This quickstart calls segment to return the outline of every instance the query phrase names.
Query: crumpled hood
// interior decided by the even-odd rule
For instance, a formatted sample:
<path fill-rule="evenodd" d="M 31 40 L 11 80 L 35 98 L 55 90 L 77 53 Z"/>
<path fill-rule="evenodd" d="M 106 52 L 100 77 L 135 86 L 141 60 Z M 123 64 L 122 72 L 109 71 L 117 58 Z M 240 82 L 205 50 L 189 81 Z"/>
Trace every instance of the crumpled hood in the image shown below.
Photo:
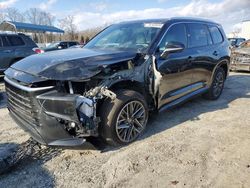
<path fill-rule="evenodd" d="M 11 68 L 30 74 L 34 76 L 38 76 L 43 78 L 57 80 L 80 80 L 87 79 L 99 73 L 103 68 L 103 66 L 125 61 L 132 59 L 136 57 L 136 52 L 120 51 L 95 50 L 83 48 L 78 49 L 71 49 L 55 51 L 42 54 L 34 55 L 30 56 L 19 61 L 11 66 Z"/>
<path fill-rule="evenodd" d="M 250 55 L 250 47 L 248 48 L 238 48 L 233 51 L 233 53 L 240 54 Z"/>

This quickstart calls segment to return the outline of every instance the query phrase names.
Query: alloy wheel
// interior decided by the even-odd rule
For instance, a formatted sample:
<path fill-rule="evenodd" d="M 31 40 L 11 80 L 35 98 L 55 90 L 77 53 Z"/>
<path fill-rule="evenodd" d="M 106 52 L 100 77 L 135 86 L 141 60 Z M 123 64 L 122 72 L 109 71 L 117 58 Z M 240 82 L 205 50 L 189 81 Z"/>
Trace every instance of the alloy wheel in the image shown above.
<path fill-rule="evenodd" d="M 136 139 L 139 135 L 144 129 L 147 123 L 147 117 L 146 110 L 144 106 L 141 102 L 137 101 L 131 101 L 125 105 L 121 110 L 118 116 L 116 124 L 116 132 L 119 139 L 123 142 L 128 143 Z"/>
<path fill-rule="evenodd" d="M 217 96 L 215 97 L 219 96 L 222 91 L 224 82 L 224 76 L 222 72 L 218 72 L 215 78 L 213 85 L 213 92 L 214 96 Z"/>

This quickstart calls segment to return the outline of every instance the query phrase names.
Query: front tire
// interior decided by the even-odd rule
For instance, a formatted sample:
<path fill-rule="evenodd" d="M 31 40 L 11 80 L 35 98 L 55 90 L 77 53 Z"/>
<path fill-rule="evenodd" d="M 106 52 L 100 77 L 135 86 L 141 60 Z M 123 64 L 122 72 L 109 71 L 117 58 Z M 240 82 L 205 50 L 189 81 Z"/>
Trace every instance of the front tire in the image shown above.
<path fill-rule="evenodd" d="M 224 87 L 225 77 L 225 71 L 222 69 L 224 68 L 218 67 L 214 75 L 213 81 L 210 87 L 208 92 L 204 95 L 205 97 L 206 98 L 210 100 L 215 100 L 219 98 L 222 92 Z"/>
<path fill-rule="evenodd" d="M 120 90 L 116 92 L 117 98 L 112 101 L 110 99 L 106 99 L 102 105 L 100 113 L 101 121 L 100 129 L 99 129 L 101 137 L 106 140 L 107 143 L 115 146 L 128 144 L 132 142 L 138 138 L 144 130 L 146 126 L 148 118 L 148 111 L 147 104 L 143 96 L 139 93 L 135 91 L 129 90 Z"/>

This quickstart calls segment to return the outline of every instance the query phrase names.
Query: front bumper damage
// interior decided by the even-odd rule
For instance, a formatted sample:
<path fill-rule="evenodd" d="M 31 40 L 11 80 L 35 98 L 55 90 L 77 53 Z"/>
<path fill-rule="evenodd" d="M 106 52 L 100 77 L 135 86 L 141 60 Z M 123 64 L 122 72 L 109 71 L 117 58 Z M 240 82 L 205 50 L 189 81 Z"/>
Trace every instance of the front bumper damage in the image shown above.
<path fill-rule="evenodd" d="M 98 127 L 100 123 L 100 119 L 97 115 L 97 111 L 105 98 L 116 99 L 116 94 L 112 91 L 126 87 L 131 87 L 129 83 L 135 83 L 133 87 L 135 87 L 145 93 L 145 96 L 151 99 L 144 91 L 144 81 L 148 82 L 148 75 L 151 59 L 143 54 L 137 54 L 133 53 L 116 54 L 118 56 L 109 55 L 95 57 L 91 57 L 70 60 L 66 59 L 55 60 L 55 57 L 49 59 L 39 56 L 43 61 L 37 63 L 37 58 L 25 59 L 23 63 L 15 64 L 5 72 L 5 81 L 6 91 L 8 98 L 8 108 L 12 117 L 20 127 L 30 134 L 35 140 L 42 144 L 48 145 L 69 146 L 81 145 L 85 142 L 85 138 L 91 136 L 98 136 Z"/>
<path fill-rule="evenodd" d="M 12 117 L 20 127 L 30 134 L 35 140 L 42 144 L 54 146 L 74 146 L 83 144 L 85 141 L 85 137 L 92 136 L 98 136 L 98 125 L 100 121 L 98 117 L 96 117 L 96 101 L 104 95 L 109 95 L 113 97 L 117 97 L 112 92 L 104 88 L 99 88 L 100 92 L 98 92 L 99 96 L 89 96 L 87 97 L 76 94 L 60 93 L 54 87 L 38 88 L 32 89 L 28 87 L 20 85 L 6 77 L 5 76 L 6 92 L 8 96 L 8 108 Z"/>
<path fill-rule="evenodd" d="M 230 70 L 241 71 L 250 71 L 250 55 L 248 54 L 242 54 L 236 53 L 238 54 L 233 54 L 232 59 L 231 57 L 231 61 Z"/>

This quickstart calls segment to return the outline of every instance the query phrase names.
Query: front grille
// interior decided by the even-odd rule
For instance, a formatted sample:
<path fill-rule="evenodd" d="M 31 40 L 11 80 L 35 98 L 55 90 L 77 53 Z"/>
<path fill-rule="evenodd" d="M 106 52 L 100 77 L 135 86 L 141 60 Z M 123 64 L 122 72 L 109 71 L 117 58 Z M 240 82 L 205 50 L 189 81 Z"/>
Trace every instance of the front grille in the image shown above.
<path fill-rule="evenodd" d="M 31 98 L 32 93 L 22 90 L 16 87 L 15 87 L 7 82 L 6 81 L 5 86 L 8 99 L 8 107 L 10 110 L 12 112 L 20 118 L 29 123 L 31 123 L 38 126 L 39 124 L 39 120 L 38 111 L 35 107 L 34 102 L 32 96 Z"/>

